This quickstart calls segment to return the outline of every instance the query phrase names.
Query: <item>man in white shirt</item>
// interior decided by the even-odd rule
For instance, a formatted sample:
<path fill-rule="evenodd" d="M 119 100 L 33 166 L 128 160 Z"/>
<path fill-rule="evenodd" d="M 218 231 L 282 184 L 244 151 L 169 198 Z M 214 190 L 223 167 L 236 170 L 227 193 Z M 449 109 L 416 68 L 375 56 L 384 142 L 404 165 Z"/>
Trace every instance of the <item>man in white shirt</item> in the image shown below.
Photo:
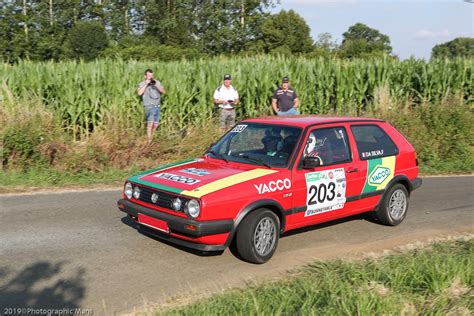
<path fill-rule="evenodd" d="M 220 110 L 220 127 L 223 131 L 231 127 L 235 124 L 235 118 L 236 116 L 235 107 L 239 102 L 239 98 L 237 90 L 232 87 L 231 82 L 232 79 L 230 74 L 226 74 L 224 77 L 223 84 L 216 89 L 213 96 L 215 104 L 219 106 Z"/>

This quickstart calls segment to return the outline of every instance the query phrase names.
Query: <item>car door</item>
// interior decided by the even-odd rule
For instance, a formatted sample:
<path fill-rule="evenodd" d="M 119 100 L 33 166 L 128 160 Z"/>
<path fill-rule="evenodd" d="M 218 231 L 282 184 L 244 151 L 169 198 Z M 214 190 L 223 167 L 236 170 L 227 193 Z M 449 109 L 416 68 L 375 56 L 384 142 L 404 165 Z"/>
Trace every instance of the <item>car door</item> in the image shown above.
<path fill-rule="evenodd" d="M 346 216 L 355 210 L 351 208 L 353 203 L 354 197 L 359 195 L 364 185 L 365 175 L 360 160 L 351 153 L 351 140 L 348 136 L 348 126 L 341 124 L 336 125 L 314 127 L 307 132 L 302 146 L 293 169 L 293 206 L 288 224 L 294 228 L 313 224 L 324 221 Z M 320 166 L 313 168 L 304 168 L 303 161 L 308 155 L 320 160 Z"/>
<path fill-rule="evenodd" d="M 350 137 L 353 137 L 353 152 L 354 156 L 361 161 L 359 171 L 363 172 L 364 179 L 364 183 L 360 193 L 359 199 L 353 203 L 357 208 L 364 210 L 372 210 L 380 200 L 386 187 L 395 176 L 396 168 L 396 159 L 399 152 L 398 148 L 390 137 L 379 124 L 359 123 L 352 123 L 350 126 Z"/>

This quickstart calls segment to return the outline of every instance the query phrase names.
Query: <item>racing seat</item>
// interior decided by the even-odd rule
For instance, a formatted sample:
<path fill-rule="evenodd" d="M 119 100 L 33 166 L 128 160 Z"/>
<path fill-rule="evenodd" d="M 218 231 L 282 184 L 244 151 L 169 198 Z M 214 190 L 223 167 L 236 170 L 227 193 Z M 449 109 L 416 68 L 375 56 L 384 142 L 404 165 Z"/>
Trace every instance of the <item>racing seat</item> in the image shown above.
<path fill-rule="evenodd" d="M 334 162 L 342 162 L 348 160 L 348 154 L 347 149 L 343 140 L 339 139 L 337 139 L 333 142 L 332 149 L 332 158 Z"/>
<path fill-rule="evenodd" d="M 295 147 L 298 140 L 298 136 L 290 135 L 284 138 L 282 148 L 280 151 L 288 155 L 289 157 L 293 151 Z"/>
<path fill-rule="evenodd" d="M 326 141 L 323 145 L 318 148 L 319 154 L 325 165 L 333 163 L 333 153 L 332 146 L 330 141 Z"/>

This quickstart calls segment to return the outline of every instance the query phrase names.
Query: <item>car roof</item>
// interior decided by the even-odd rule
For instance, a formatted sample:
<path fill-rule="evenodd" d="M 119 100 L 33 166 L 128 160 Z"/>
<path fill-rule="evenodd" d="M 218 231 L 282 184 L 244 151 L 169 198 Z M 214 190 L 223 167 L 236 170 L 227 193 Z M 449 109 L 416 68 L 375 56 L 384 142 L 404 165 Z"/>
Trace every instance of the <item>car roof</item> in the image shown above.
<path fill-rule="evenodd" d="M 355 117 L 335 117 L 316 115 L 296 115 L 292 116 L 269 116 L 247 119 L 243 120 L 242 122 L 260 123 L 271 124 L 287 125 L 303 127 L 303 128 L 311 125 L 320 124 L 325 124 L 347 122 L 384 122 L 384 120 L 371 118 Z"/>

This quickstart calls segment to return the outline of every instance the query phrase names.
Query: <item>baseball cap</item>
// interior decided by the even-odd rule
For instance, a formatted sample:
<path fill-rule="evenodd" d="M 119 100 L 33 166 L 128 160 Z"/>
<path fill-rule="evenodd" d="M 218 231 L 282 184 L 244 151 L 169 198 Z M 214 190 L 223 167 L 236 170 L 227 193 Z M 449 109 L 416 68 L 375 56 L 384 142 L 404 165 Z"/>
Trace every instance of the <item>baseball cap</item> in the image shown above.
<path fill-rule="evenodd" d="M 289 82 L 289 77 L 288 76 L 284 76 L 282 79 L 282 82 L 285 83 Z"/>
<path fill-rule="evenodd" d="M 225 74 L 224 76 L 224 80 L 231 80 L 232 79 L 230 74 Z"/>

